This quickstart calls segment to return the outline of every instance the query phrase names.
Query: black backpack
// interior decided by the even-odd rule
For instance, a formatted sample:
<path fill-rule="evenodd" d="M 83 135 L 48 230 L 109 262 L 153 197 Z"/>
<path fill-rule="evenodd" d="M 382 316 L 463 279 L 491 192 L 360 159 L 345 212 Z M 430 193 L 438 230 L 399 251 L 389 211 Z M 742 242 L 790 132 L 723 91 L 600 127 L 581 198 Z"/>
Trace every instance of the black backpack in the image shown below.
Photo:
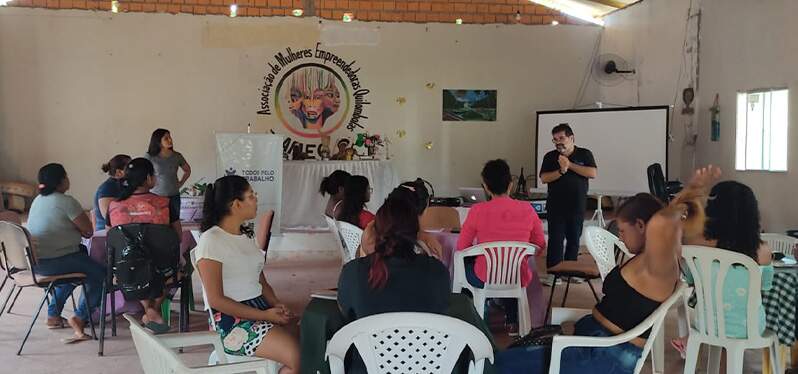
<path fill-rule="evenodd" d="M 113 227 L 109 230 L 107 238 L 107 247 L 113 269 L 119 287 L 127 300 L 140 300 L 156 298 L 162 295 L 167 278 L 176 276 L 179 264 L 179 237 L 172 227 L 166 225 L 154 224 L 133 223 Z"/>

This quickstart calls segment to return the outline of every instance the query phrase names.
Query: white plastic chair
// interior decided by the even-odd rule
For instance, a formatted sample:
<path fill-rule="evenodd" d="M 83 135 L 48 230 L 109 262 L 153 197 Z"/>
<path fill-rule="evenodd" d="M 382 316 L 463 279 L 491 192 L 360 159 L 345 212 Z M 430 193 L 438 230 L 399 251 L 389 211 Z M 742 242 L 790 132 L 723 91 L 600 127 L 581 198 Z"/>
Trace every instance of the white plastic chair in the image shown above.
<path fill-rule="evenodd" d="M 561 356 L 564 349 L 571 347 L 609 347 L 628 342 L 644 333 L 647 329 L 651 329 L 650 338 L 646 340 L 641 356 L 637 363 L 634 373 L 639 373 L 654 343 L 655 339 L 663 325 L 668 311 L 675 302 L 681 298 L 685 291 L 687 285 L 681 282 L 672 295 L 666 300 L 647 318 L 636 327 L 619 335 L 608 337 L 570 336 L 562 335 L 554 336 L 552 345 L 551 362 L 549 369 L 549 374 L 556 374 L 560 372 Z M 573 321 L 591 312 L 587 310 L 568 308 L 552 308 L 552 324 L 561 324 L 566 321 Z"/>
<path fill-rule="evenodd" d="M 484 318 L 485 303 L 487 298 L 514 298 L 518 300 L 519 334 L 526 335 L 531 329 L 531 319 L 526 290 L 521 284 L 521 269 L 528 256 L 533 256 L 540 249 L 531 243 L 505 241 L 503 242 L 489 242 L 476 245 L 462 251 L 455 251 L 453 261 L 454 267 L 453 293 L 459 293 L 464 287 L 472 293 L 474 305 L 480 317 Z M 465 257 L 483 256 L 486 260 L 486 280 L 483 288 L 476 288 L 471 286 L 466 279 L 465 272 Z"/>
<path fill-rule="evenodd" d="M 782 253 L 786 255 L 791 255 L 794 247 L 798 242 L 798 238 L 791 237 L 786 235 L 774 233 L 764 233 L 760 235 L 761 240 L 767 243 L 771 248 L 774 253 L 777 252 Z"/>
<path fill-rule="evenodd" d="M 349 254 L 345 248 L 343 241 L 340 234 L 336 220 L 326 215 L 324 215 L 325 220 L 327 223 L 329 229 L 333 235 L 335 239 L 336 246 L 341 254 L 342 259 L 342 263 L 345 264 L 355 257 L 349 255 Z"/>
<path fill-rule="evenodd" d="M 769 348 L 774 373 L 782 373 L 777 347 L 778 343 L 777 336 L 770 330 L 759 333 L 759 312 L 762 305 L 761 296 L 761 270 L 754 260 L 745 255 L 722 249 L 699 246 L 683 246 L 682 255 L 693 279 L 697 303 L 695 309 L 696 322 L 691 326 L 686 351 L 687 355 L 685 363 L 684 373 L 695 373 L 699 350 L 702 344 L 710 345 L 708 373 L 717 373 L 719 369 L 721 348 L 725 348 L 727 352 L 727 373 L 743 373 L 743 359 L 745 349 L 754 349 Z M 747 339 L 734 338 L 726 336 L 725 307 L 723 299 L 725 277 L 733 265 L 741 265 L 745 267 L 749 276 L 747 308 Z M 713 263 L 717 264 L 717 271 L 713 271 Z"/>
<path fill-rule="evenodd" d="M 343 240 L 343 245 L 347 258 L 347 262 L 357 257 L 357 251 L 361 241 L 363 230 L 358 227 L 347 222 L 337 221 L 337 223 L 340 235 Z"/>
<path fill-rule="evenodd" d="M 357 320 L 348 324 L 338 331 L 328 343 L 325 356 L 329 361 L 332 374 L 344 374 L 344 358 L 350 346 L 354 344 L 370 374 L 385 373 L 451 373 L 453 368 L 465 347 L 469 348 L 473 355 L 473 360 L 469 364 L 469 373 L 483 373 L 485 358 L 493 363 L 493 350 L 490 342 L 482 331 L 464 321 L 448 316 L 429 313 L 402 312 L 377 314 Z"/>
<path fill-rule="evenodd" d="M 209 305 L 204 286 L 200 281 L 204 306 L 205 310 L 207 310 L 209 315 L 209 326 L 220 345 L 214 344 L 214 349 L 209 356 L 208 361 L 208 365 L 213 365 L 229 363 L 249 362 L 253 361 L 262 362 L 263 367 L 266 369 L 265 373 L 270 374 L 277 374 L 281 365 L 274 361 L 256 357 L 239 356 L 226 354 L 221 344 L 221 338 L 216 331 L 215 322 L 212 311 Z M 196 255 L 193 249 L 190 253 L 190 258 L 193 265 L 196 266 Z M 195 241 L 199 242 L 199 230 L 192 230 L 192 235 L 194 235 Z M 197 275 L 199 273 L 197 268 Z M 219 352 L 222 353 L 220 357 Z"/>
<path fill-rule="evenodd" d="M 602 228 L 594 226 L 585 227 L 585 233 L 587 248 L 597 265 L 602 279 L 603 280 L 610 271 L 617 265 L 615 255 L 614 249 L 616 245 L 625 253 L 629 253 L 622 241 L 610 232 Z"/>
<path fill-rule="evenodd" d="M 182 347 L 205 345 L 213 345 L 216 350 L 222 350 L 222 344 L 218 334 L 214 332 L 200 332 L 154 335 L 142 327 L 137 319 L 125 313 L 124 317 L 129 321 L 131 334 L 137 351 L 142 368 L 145 374 L 161 374 L 165 373 L 178 374 L 244 373 L 256 372 L 258 374 L 269 374 L 267 363 L 262 360 L 197 367 L 187 367 L 177 355 L 174 349 Z"/>

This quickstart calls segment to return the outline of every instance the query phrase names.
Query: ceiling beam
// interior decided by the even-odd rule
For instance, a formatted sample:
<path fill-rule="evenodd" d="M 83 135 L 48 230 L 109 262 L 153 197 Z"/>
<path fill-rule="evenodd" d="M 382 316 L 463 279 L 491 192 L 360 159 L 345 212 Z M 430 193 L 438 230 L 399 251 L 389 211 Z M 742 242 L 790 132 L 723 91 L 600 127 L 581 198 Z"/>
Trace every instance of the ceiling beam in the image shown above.
<path fill-rule="evenodd" d="M 590 0 L 590 1 L 604 5 L 612 7 L 619 9 L 623 8 L 628 5 L 627 4 L 623 2 L 614 0 Z"/>

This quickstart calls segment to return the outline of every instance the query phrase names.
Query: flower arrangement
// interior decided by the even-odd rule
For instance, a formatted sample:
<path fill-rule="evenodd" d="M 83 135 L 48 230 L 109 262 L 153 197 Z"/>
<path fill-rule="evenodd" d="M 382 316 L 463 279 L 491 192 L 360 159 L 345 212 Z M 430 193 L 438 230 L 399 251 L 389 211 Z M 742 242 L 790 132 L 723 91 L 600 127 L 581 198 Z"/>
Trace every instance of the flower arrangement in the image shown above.
<path fill-rule="evenodd" d="M 384 146 L 385 143 L 379 134 L 370 135 L 366 134 L 364 141 L 364 146 L 369 147 Z"/>

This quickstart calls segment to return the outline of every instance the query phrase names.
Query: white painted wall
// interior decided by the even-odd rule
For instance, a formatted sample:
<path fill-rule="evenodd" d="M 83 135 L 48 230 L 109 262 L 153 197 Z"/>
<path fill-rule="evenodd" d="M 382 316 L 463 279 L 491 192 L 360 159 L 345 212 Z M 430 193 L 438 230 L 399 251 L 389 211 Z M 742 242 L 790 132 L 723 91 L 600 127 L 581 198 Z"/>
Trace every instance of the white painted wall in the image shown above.
<path fill-rule="evenodd" d="M 775 232 L 798 227 L 798 201 L 793 196 L 798 177 L 798 133 L 795 129 L 795 114 L 798 108 L 798 45 L 793 36 L 798 34 L 798 24 L 793 21 L 798 12 L 798 2 L 791 0 L 752 1 L 744 0 L 702 0 L 701 38 L 697 116 L 698 142 L 696 148 L 696 164 L 703 165 L 711 163 L 722 167 L 725 179 L 737 180 L 752 187 L 759 201 L 764 230 Z M 642 105 L 672 102 L 674 93 L 686 86 L 686 78 L 677 79 L 682 58 L 681 49 L 689 0 L 647 0 L 608 17 L 602 43 L 602 51 L 617 53 L 635 62 L 640 72 L 640 80 L 616 87 L 600 89 L 598 97 L 605 101 L 636 105 L 637 87 Z M 791 90 L 788 173 L 738 172 L 734 171 L 736 113 L 735 92 L 765 87 L 787 87 Z M 673 128 L 675 139 L 670 149 L 673 158 L 682 153 L 681 170 L 674 170 L 675 159 L 671 159 L 671 175 L 687 176 L 692 168 L 690 149 L 679 151 L 684 136 L 677 122 Z M 721 137 L 719 142 L 710 142 L 710 107 L 717 92 L 720 98 Z"/>
<path fill-rule="evenodd" d="M 0 179 L 19 179 L 34 182 L 38 168 L 48 162 L 63 162 L 72 179 L 72 192 L 86 208 L 103 176 L 98 167 L 115 153 L 143 154 L 152 130 L 160 126 L 172 130 L 177 150 L 182 151 L 194 169 L 192 180 L 215 174 L 214 131 L 245 131 L 248 122 L 258 132 L 282 128 L 279 124 L 256 119 L 264 61 L 286 47 L 313 48 L 320 37 L 317 19 L 230 18 L 217 16 L 139 14 L 0 8 Z M 524 165 L 526 174 L 531 171 L 535 149 L 534 129 L 535 111 L 569 108 L 573 103 L 600 28 L 585 26 L 501 26 L 369 23 L 379 27 L 379 45 L 329 47 L 340 56 L 359 61 L 361 82 L 370 89 L 369 130 L 392 138 L 391 152 L 401 178 L 429 178 L 441 193 L 455 193 L 458 186 L 478 185 L 480 169 L 486 160 L 501 157 L 509 160 L 515 174 Z M 443 88 L 498 89 L 498 121 L 494 123 L 441 123 L 441 92 Z M 400 128 L 408 134 L 400 140 L 395 134 Z M 428 141 L 435 143 L 431 151 L 422 146 Z M 407 98 L 402 106 L 395 100 L 400 96 Z M 434 90 L 424 87 L 429 82 L 435 83 Z"/>

